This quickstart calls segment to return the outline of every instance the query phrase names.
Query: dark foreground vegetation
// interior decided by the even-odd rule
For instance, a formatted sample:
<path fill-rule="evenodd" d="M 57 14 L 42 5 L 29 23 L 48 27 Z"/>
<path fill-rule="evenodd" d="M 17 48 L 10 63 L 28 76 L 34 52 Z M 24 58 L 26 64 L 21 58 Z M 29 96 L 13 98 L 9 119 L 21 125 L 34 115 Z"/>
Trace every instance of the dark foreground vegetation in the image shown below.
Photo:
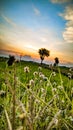
<path fill-rule="evenodd" d="M 32 62 L 20 61 L 22 62 L 14 62 L 12 65 L 8 66 L 8 59 L 6 58 L 0 58 L 0 130 L 73 130 L 73 78 L 73 72 L 72 68 L 62 67 L 55 66 L 55 67 L 43 64 L 40 67 L 40 64 Z"/>

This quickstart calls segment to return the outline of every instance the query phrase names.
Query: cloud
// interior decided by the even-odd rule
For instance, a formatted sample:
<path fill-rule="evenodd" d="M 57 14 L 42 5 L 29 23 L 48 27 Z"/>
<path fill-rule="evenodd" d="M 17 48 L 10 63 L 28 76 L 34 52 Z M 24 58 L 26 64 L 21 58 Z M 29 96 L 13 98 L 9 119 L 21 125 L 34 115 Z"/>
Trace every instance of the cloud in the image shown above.
<path fill-rule="evenodd" d="M 0 38 L 0 52 L 4 50 L 6 53 L 6 51 L 9 52 L 7 51 L 11 52 L 9 51 L 13 52 L 17 49 L 13 47 L 9 42 L 5 40 L 1 37 Z"/>
<path fill-rule="evenodd" d="M 1 13 L 2 18 L 8 23 L 13 26 L 16 27 L 16 24 L 9 18 L 2 14 Z"/>
<path fill-rule="evenodd" d="M 5 26 L 1 25 L 0 28 L 4 35 L 4 36 L 2 35 L 0 36 L 2 40 L 3 40 L 3 39 L 7 41 L 8 42 L 5 42 L 7 46 L 9 41 L 9 45 L 13 45 L 11 46 L 22 49 L 23 52 L 25 50 L 30 51 L 37 54 L 38 49 L 42 47 L 44 47 L 48 49 L 53 51 L 54 52 L 56 48 L 57 44 L 58 44 L 61 42 L 57 39 L 55 39 L 54 35 L 51 29 L 49 32 L 49 28 L 41 28 L 34 30 L 31 29 L 26 27 L 22 27 L 19 25 L 12 27 L 13 28 L 3 25 Z M 11 25 L 13 26 L 12 23 Z"/>
<path fill-rule="evenodd" d="M 61 4 L 64 3 L 71 2 L 73 0 L 51 0 L 51 2 L 56 4 L 57 3 Z"/>
<path fill-rule="evenodd" d="M 35 14 L 35 15 L 40 16 L 40 12 L 39 9 L 37 9 L 33 4 L 33 10 Z"/>
<path fill-rule="evenodd" d="M 12 25 L 10 26 L 6 26 L 6 24 L 4 24 L 0 25 L 0 31 L 2 32 L 2 36 L 1 34 L 0 37 L 2 43 L 1 45 L 2 49 L 3 49 L 7 48 L 6 49 L 10 48 L 11 51 L 11 47 L 13 51 L 15 47 L 17 51 L 17 52 L 21 50 L 21 52 L 23 52 L 25 54 L 29 54 L 33 56 L 33 55 L 37 56 L 38 54 L 38 49 L 41 48 L 45 47 L 46 48 L 49 50 L 50 50 L 51 54 L 51 57 L 54 57 L 52 56 L 56 57 L 57 55 L 61 57 L 65 57 L 64 58 L 64 59 L 67 57 L 65 56 L 66 57 L 63 56 L 62 56 L 62 52 L 61 45 L 63 49 L 63 46 L 64 48 L 63 41 L 57 37 L 55 37 L 55 34 L 53 30 L 49 30 L 49 28 L 41 28 L 34 30 L 30 28 L 26 28 L 28 27 L 18 25 L 11 20 L 10 22 L 9 19 L 11 18 L 9 18 L 5 16 L 6 17 L 3 17 L 5 21 L 9 23 L 9 25 Z M 63 50 L 64 54 L 64 55 L 67 53 L 65 52 L 67 49 L 66 47 L 64 51 Z M 12 24 L 13 23 L 15 24 Z"/>
<path fill-rule="evenodd" d="M 66 21 L 66 25 L 65 29 L 63 33 L 63 37 L 66 42 L 69 43 L 73 43 L 73 5 L 69 5 L 71 6 L 67 6 L 65 9 L 64 13 L 60 13 L 59 16 L 63 17 Z"/>

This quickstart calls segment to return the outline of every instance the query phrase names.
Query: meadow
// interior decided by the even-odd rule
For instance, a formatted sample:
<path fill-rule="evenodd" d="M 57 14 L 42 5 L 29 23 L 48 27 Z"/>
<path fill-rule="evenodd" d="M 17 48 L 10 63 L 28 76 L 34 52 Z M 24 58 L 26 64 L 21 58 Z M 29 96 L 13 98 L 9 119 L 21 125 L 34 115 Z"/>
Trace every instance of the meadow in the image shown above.
<path fill-rule="evenodd" d="M 71 77 L 72 73 L 73 75 L 73 70 L 69 68 L 64 68 L 56 67 L 56 71 L 52 69 L 47 68 L 37 63 L 31 62 L 22 61 L 18 63 L 14 63 L 13 65 L 8 67 L 7 63 L 7 59 L 3 60 L 3 58 L 0 62 L 0 130 L 73 130 L 73 80 Z M 63 75 L 60 70 L 65 71 L 66 71 L 68 76 Z"/>

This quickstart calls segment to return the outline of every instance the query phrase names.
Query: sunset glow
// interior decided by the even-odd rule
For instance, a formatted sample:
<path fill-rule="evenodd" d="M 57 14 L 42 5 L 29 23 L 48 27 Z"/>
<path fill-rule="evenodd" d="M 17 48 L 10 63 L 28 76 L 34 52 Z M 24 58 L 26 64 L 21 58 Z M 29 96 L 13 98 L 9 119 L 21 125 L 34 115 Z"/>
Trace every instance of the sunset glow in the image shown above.
<path fill-rule="evenodd" d="M 56 57 L 58 57 L 62 63 L 63 62 L 64 62 L 73 64 L 73 0 L 29 0 L 4 0 L 0 1 L 0 53 L 13 52 L 18 55 L 29 55 L 35 58 L 39 58 L 38 51 L 39 48 L 45 48 L 49 50 L 50 50 L 50 54 L 49 58 L 46 59 L 48 60 L 52 60 Z"/>

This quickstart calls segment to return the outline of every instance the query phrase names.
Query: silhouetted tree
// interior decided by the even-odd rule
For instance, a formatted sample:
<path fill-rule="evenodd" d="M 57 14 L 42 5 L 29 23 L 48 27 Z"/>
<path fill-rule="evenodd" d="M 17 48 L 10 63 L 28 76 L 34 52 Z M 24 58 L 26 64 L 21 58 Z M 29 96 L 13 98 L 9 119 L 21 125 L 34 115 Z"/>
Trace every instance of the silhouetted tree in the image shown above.
<path fill-rule="evenodd" d="M 10 55 L 9 54 L 9 59 L 7 63 L 8 65 L 9 66 L 10 66 L 14 63 L 15 59 L 15 57 Z"/>
<path fill-rule="evenodd" d="M 54 66 L 57 66 L 59 63 L 59 58 L 57 57 L 53 60 L 55 60 Z"/>
<path fill-rule="evenodd" d="M 47 58 L 50 54 L 50 51 L 44 48 L 40 48 L 42 49 L 39 49 L 38 53 L 39 53 L 41 61 L 41 65 L 46 55 Z"/>

